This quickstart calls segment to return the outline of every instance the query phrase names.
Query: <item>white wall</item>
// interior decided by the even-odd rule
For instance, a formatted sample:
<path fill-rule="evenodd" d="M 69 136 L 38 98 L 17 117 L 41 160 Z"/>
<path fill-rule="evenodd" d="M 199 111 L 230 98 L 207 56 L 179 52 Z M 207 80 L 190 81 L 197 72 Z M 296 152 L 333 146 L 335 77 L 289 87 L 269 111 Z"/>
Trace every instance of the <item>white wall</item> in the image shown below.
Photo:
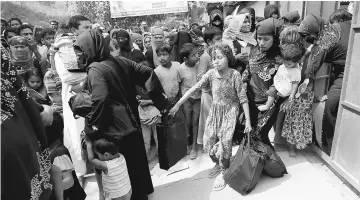
<path fill-rule="evenodd" d="M 266 6 L 266 1 L 258 1 L 251 5 L 248 6 L 252 8 L 256 11 L 255 12 L 256 16 L 260 17 L 264 17 L 264 9 Z"/>

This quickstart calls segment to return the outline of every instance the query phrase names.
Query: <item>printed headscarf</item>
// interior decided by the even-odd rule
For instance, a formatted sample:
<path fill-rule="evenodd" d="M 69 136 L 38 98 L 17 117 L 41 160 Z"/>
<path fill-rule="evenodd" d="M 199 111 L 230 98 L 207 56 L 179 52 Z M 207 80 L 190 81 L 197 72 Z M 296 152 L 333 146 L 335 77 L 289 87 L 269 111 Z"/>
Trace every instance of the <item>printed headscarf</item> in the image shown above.
<path fill-rule="evenodd" d="M 255 10 L 253 8 L 249 7 L 244 7 L 246 8 L 241 9 L 239 13 L 237 14 L 250 14 L 251 18 L 250 16 L 251 22 L 251 28 L 250 32 L 254 32 L 256 28 L 256 22 L 255 15 L 256 17 Z"/>
<path fill-rule="evenodd" d="M 25 38 L 21 36 L 13 36 L 8 42 L 10 47 L 11 63 L 15 65 L 19 71 L 19 73 L 21 76 L 23 75 L 22 70 L 26 70 L 34 66 L 33 58 L 32 57 L 32 53 L 30 49 L 28 40 Z M 18 49 L 14 47 L 17 45 L 23 45 L 26 47 L 23 49 Z"/>
<path fill-rule="evenodd" d="M 339 24 L 338 23 L 330 24 L 328 21 L 321 18 L 312 14 L 308 14 L 301 23 L 299 29 L 299 33 L 307 34 L 307 35 L 311 34 L 317 36 L 317 39 L 314 44 L 313 51 L 314 52 L 312 58 L 313 58 L 318 55 L 321 50 L 327 50 L 334 46 L 337 42 L 339 42 L 341 35 L 341 29 Z"/>
<path fill-rule="evenodd" d="M 94 62 L 100 62 L 105 60 L 110 57 L 110 51 L 108 45 L 105 44 L 105 41 L 101 33 L 97 30 L 87 30 L 78 36 L 77 39 L 74 44 L 75 48 L 78 47 L 84 54 L 83 58 L 78 59 L 80 65 L 81 65 L 85 68 L 89 67 L 90 64 Z"/>
<path fill-rule="evenodd" d="M 236 63 L 235 58 L 233 54 L 233 51 L 229 45 L 222 43 L 218 44 L 216 44 L 209 47 L 209 53 L 212 58 L 215 56 L 215 50 L 219 50 L 226 56 L 228 60 L 228 64 L 230 68 L 236 69 Z"/>
<path fill-rule="evenodd" d="M 277 14 L 280 18 L 280 14 L 279 9 L 276 5 L 272 4 L 267 5 L 264 9 L 264 17 L 265 19 L 272 18 L 270 17 L 274 14 Z"/>

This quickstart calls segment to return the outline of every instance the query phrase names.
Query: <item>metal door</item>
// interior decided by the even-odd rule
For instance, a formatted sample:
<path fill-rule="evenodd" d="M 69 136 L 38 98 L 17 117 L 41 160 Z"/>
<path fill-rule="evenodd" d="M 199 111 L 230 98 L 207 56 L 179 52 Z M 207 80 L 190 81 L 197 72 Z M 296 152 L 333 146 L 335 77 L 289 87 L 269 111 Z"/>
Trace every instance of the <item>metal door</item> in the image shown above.
<path fill-rule="evenodd" d="M 334 138 L 329 164 L 344 178 L 355 188 L 360 192 L 360 44 L 360 10 L 359 12 L 360 2 L 354 1 L 354 12 L 350 34 L 347 56 L 342 89 L 338 112 Z"/>

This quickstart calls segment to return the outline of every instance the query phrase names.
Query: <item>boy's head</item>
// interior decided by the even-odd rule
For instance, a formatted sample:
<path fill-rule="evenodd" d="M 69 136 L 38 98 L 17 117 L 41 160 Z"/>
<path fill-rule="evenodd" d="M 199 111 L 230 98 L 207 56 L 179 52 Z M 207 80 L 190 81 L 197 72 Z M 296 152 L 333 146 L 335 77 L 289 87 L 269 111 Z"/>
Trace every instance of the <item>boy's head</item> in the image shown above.
<path fill-rule="evenodd" d="M 50 27 L 53 29 L 57 30 L 58 28 L 59 23 L 57 21 L 53 20 L 51 21 L 50 22 Z"/>
<path fill-rule="evenodd" d="M 337 10 L 332 14 L 331 15 L 329 18 L 330 23 L 335 23 L 340 22 L 351 21 L 352 19 L 352 14 L 350 13 L 345 9 L 339 9 Z"/>
<path fill-rule="evenodd" d="M 49 28 L 44 28 L 46 29 L 42 30 L 41 35 L 41 43 L 45 45 L 49 48 L 54 42 L 55 33 L 56 33 L 55 29 Z"/>
<path fill-rule="evenodd" d="M 185 62 L 188 67 L 193 67 L 199 61 L 199 57 L 197 53 L 197 49 L 194 44 L 190 43 L 185 43 L 181 49 L 180 52 L 180 57 L 182 62 Z"/>
<path fill-rule="evenodd" d="M 19 31 L 19 35 L 24 37 L 28 39 L 28 40 L 32 40 L 33 38 L 33 28 L 31 26 L 27 24 L 25 24 L 21 25 L 18 29 Z"/>
<path fill-rule="evenodd" d="M 19 28 L 22 24 L 21 20 L 18 18 L 11 18 L 9 21 L 9 23 L 10 27 L 17 28 Z"/>
<path fill-rule="evenodd" d="M 103 139 L 96 140 L 93 145 L 94 147 L 94 151 L 97 155 L 101 161 L 105 161 L 110 160 L 113 158 L 111 157 L 119 153 L 119 150 L 115 143 L 106 139 L 102 138 Z"/>
<path fill-rule="evenodd" d="M 11 27 L 7 28 L 4 32 L 4 37 L 7 42 L 13 37 L 18 35 L 18 30 L 16 28 Z"/>
<path fill-rule="evenodd" d="M 212 26 L 206 28 L 203 34 L 205 42 L 209 45 L 214 45 L 222 42 L 222 32 L 219 28 Z"/>
<path fill-rule="evenodd" d="M 161 64 L 162 65 L 166 65 L 171 62 L 171 58 L 170 55 L 172 50 L 170 46 L 168 45 L 163 45 L 157 48 L 156 49 L 156 53 L 159 58 L 159 60 Z"/>

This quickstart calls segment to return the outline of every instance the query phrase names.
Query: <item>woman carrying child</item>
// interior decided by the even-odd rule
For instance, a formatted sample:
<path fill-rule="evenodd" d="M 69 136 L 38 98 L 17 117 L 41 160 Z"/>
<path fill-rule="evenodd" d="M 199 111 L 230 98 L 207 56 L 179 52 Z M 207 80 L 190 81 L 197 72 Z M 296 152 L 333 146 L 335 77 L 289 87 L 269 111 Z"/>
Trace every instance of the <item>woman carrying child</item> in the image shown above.
<path fill-rule="evenodd" d="M 179 110 L 180 106 L 186 102 L 186 100 L 190 98 L 193 93 L 203 88 L 211 86 L 213 100 L 209 115 L 206 122 L 204 137 L 204 150 L 216 164 L 210 172 L 209 177 L 214 177 L 218 176 L 215 182 L 214 189 L 217 191 L 223 189 L 226 185 L 223 179 L 223 173 L 229 166 L 230 158 L 232 154 L 232 138 L 234 133 L 236 122 L 240 113 L 240 104 L 241 104 L 245 114 L 246 122 L 245 131 L 251 131 L 251 127 L 248 103 L 246 91 L 242 90 L 242 82 L 240 73 L 234 69 L 233 70 L 235 62 L 230 46 L 223 44 L 218 44 L 211 47 L 210 52 L 212 58 L 212 62 L 215 68 L 210 70 L 203 76 L 201 80 L 188 90 L 169 112 L 170 115 L 174 115 Z"/>

